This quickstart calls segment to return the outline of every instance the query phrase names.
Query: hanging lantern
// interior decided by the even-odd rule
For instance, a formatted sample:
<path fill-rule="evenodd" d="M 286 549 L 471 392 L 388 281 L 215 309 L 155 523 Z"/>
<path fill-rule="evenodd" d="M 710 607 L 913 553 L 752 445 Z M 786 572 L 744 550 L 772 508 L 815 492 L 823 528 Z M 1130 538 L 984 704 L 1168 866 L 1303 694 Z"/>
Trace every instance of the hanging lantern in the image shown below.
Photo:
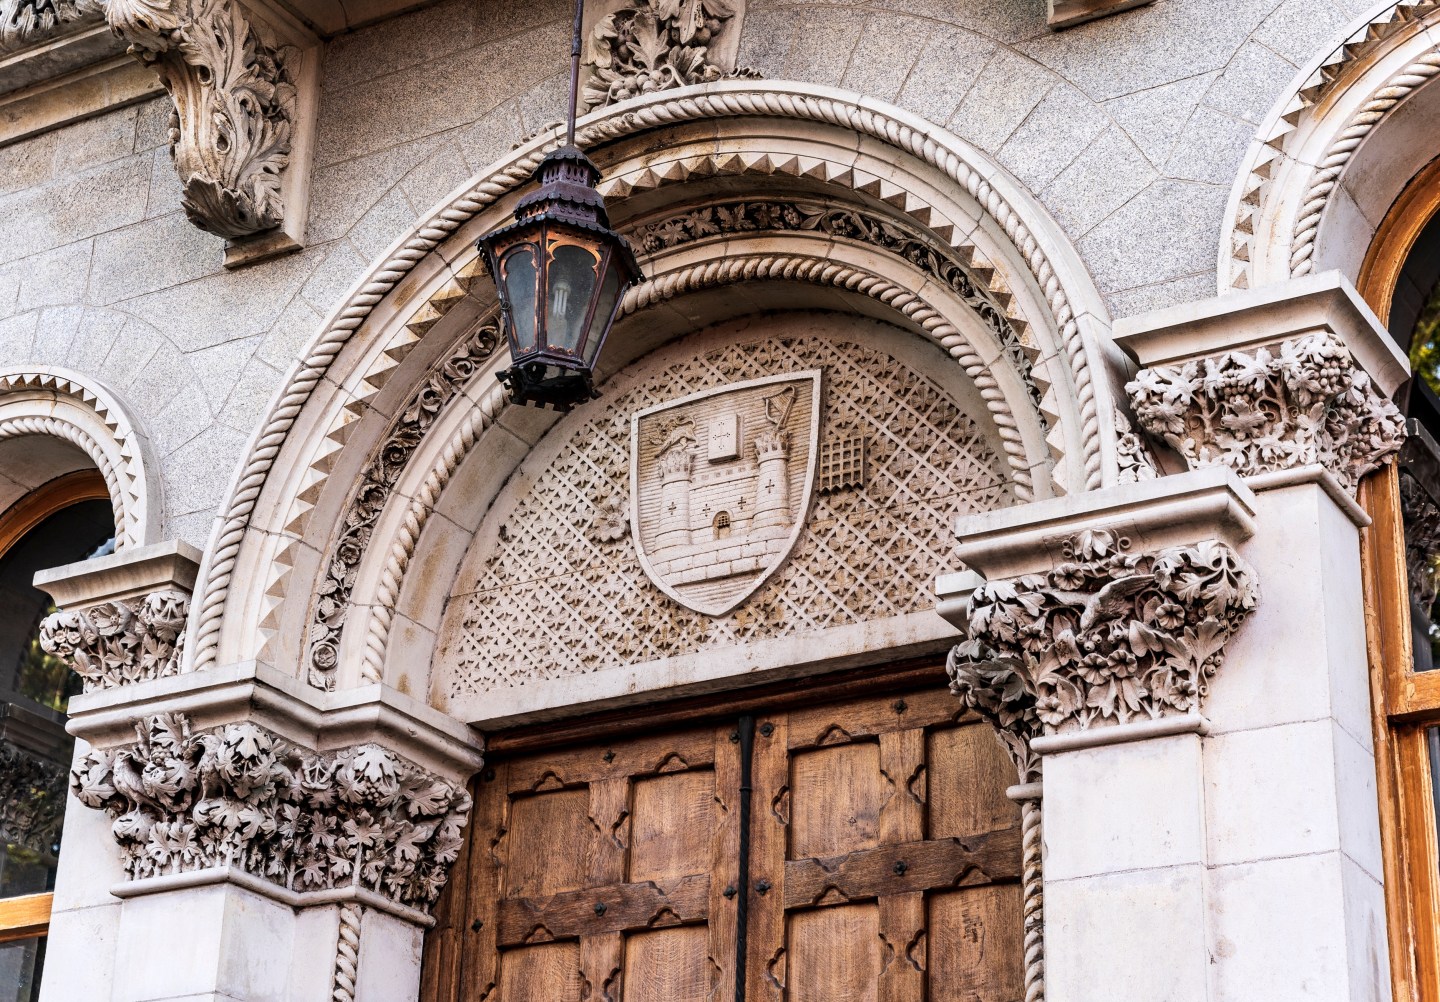
<path fill-rule="evenodd" d="M 516 221 L 479 239 L 478 244 L 495 280 L 512 359 L 512 367 L 497 374 L 516 402 L 567 410 L 598 395 L 593 386 L 594 367 L 625 291 L 641 278 L 639 266 L 626 240 L 610 228 L 604 202 L 596 187 L 601 173 L 575 144 L 575 120 L 584 0 L 576 0 L 571 59 L 570 97 L 566 144 L 544 156 L 535 173 L 538 189 L 517 202 Z"/>
<path fill-rule="evenodd" d="M 595 187 L 601 173 L 578 148 L 568 144 L 548 153 L 534 175 L 540 187 L 517 203 L 516 222 L 482 237 L 478 244 L 495 279 L 513 365 L 498 375 L 515 401 L 566 410 L 598 395 L 593 387 L 593 370 L 624 293 L 642 274 L 626 239 L 610 229 L 603 199 Z"/>

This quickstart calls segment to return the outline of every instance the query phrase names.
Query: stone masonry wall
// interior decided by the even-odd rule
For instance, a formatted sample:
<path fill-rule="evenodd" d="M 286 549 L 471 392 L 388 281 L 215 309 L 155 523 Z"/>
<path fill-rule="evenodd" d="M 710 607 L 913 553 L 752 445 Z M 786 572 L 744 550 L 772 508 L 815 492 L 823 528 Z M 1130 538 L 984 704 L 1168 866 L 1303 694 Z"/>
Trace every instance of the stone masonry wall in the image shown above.
<path fill-rule="evenodd" d="M 449 0 L 332 41 L 325 56 L 306 250 L 230 273 L 221 268 L 222 241 L 192 227 L 180 210 L 179 186 L 166 149 L 167 102 L 150 101 L 0 149 L 0 362 L 63 365 L 97 377 L 127 400 L 152 437 L 164 480 L 165 533 L 202 546 L 253 428 L 298 352 L 373 260 L 444 195 L 563 113 L 571 6 L 563 0 Z M 1331 44 L 1346 23 L 1375 5 L 1369 0 L 1171 0 L 1059 34 L 1045 29 L 1043 0 L 878 0 L 868 3 L 797 3 L 751 0 L 738 59 L 770 78 L 810 81 L 860 91 L 927 117 L 984 149 L 1034 191 L 1072 237 L 1117 317 L 1211 295 L 1221 222 L 1231 184 L 1258 123 L 1302 64 Z"/>

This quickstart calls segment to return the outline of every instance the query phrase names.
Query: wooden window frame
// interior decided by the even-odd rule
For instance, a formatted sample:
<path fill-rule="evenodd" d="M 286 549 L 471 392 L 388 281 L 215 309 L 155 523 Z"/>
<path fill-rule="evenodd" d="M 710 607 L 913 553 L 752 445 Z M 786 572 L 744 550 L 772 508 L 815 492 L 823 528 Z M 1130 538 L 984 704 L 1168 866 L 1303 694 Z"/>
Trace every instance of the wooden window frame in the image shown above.
<path fill-rule="evenodd" d="M 62 475 L 29 492 L 0 515 L 0 558 L 42 522 L 59 511 L 85 501 L 110 499 L 108 489 L 98 469 L 85 469 Z M 0 898 L 0 944 L 46 936 L 48 932 L 53 906 L 53 892 L 40 893 Z"/>

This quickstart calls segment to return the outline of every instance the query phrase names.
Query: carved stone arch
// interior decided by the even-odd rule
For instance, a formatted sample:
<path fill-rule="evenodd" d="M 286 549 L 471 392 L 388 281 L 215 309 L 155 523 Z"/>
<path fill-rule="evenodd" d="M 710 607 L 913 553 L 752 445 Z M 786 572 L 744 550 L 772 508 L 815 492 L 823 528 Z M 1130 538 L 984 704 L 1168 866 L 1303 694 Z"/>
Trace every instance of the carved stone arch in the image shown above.
<path fill-rule="evenodd" d="M 926 334 L 994 385 L 985 406 L 1006 430 L 1003 446 L 1019 492 L 1038 496 L 1089 489 L 1117 479 L 1109 321 L 1085 271 L 1055 225 L 1019 186 L 964 143 L 905 113 L 840 91 L 808 86 L 736 81 L 658 95 L 594 113 L 581 121 L 580 140 L 605 173 L 612 218 L 639 242 L 668 215 L 759 201 L 807 201 L 823 209 L 873 215 L 879 235 L 866 240 L 787 225 L 648 248 L 646 283 L 632 292 L 625 310 L 648 310 L 650 336 L 662 339 L 687 324 L 686 301 L 725 280 L 829 288 L 831 300 Z M 373 631 L 349 632 L 349 608 L 385 610 L 404 584 L 388 557 L 404 536 L 417 537 L 438 500 L 426 497 L 426 479 L 453 449 L 473 446 L 432 436 L 428 380 L 445 382 L 445 403 L 464 395 L 471 423 L 493 422 L 517 446 L 535 440 L 554 418 L 505 406 L 487 370 L 500 366 L 486 329 L 494 293 L 472 250 L 475 238 L 502 220 L 553 136 L 530 142 L 451 199 L 393 249 L 328 322 L 260 427 L 209 550 L 191 646 L 195 668 L 254 657 L 309 675 L 296 656 L 314 647 L 304 595 L 319 595 L 319 617 L 344 622 L 348 681 L 378 677 Z M 363 545 L 336 575 L 339 537 L 359 517 L 368 523 Z M 424 426 L 416 441 L 391 449 L 408 413 Z M 366 479 L 390 457 L 400 465 L 383 488 Z M 653 346 L 640 339 L 622 354 L 628 359 Z M 936 271 L 936 263 L 965 277 L 952 283 Z M 916 241 L 916 248 L 885 247 L 891 238 Z"/>
<path fill-rule="evenodd" d="M 114 514 L 117 550 L 158 542 L 162 509 L 160 487 L 154 463 L 148 461 L 149 442 L 135 420 L 112 392 L 92 378 L 66 369 L 47 367 L 0 368 L 0 511 L 10 507 L 28 487 L 91 465 L 103 476 Z M 4 454 L 13 448 L 16 477 L 12 477 Z M 37 444 L 36 437 L 49 440 L 48 444 Z"/>
<path fill-rule="evenodd" d="M 1440 112 L 1440 87 L 1429 86 L 1440 72 L 1440 4 L 1432 0 L 1386 0 L 1360 18 L 1300 72 L 1259 128 L 1233 187 L 1219 252 L 1218 283 L 1220 293 L 1265 285 L 1316 272 L 1338 269 L 1353 282 L 1358 278 L 1365 252 L 1385 214 L 1405 186 L 1435 157 L 1433 121 Z"/>

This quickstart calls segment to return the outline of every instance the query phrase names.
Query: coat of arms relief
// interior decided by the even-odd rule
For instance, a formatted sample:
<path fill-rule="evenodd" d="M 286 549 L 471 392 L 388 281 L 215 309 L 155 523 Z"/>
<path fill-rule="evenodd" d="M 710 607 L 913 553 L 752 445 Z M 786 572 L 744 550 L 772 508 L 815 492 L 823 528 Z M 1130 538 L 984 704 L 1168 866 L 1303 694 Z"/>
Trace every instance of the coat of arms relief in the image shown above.
<path fill-rule="evenodd" d="M 644 409 L 631 418 L 631 531 L 643 571 L 664 593 L 685 607 L 708 616 L 722 616 L 746 600 L 782 565 L 800 537 L 814 488 L 819 451 L 821 371 L 817 369 L 732 383 Z"/>

